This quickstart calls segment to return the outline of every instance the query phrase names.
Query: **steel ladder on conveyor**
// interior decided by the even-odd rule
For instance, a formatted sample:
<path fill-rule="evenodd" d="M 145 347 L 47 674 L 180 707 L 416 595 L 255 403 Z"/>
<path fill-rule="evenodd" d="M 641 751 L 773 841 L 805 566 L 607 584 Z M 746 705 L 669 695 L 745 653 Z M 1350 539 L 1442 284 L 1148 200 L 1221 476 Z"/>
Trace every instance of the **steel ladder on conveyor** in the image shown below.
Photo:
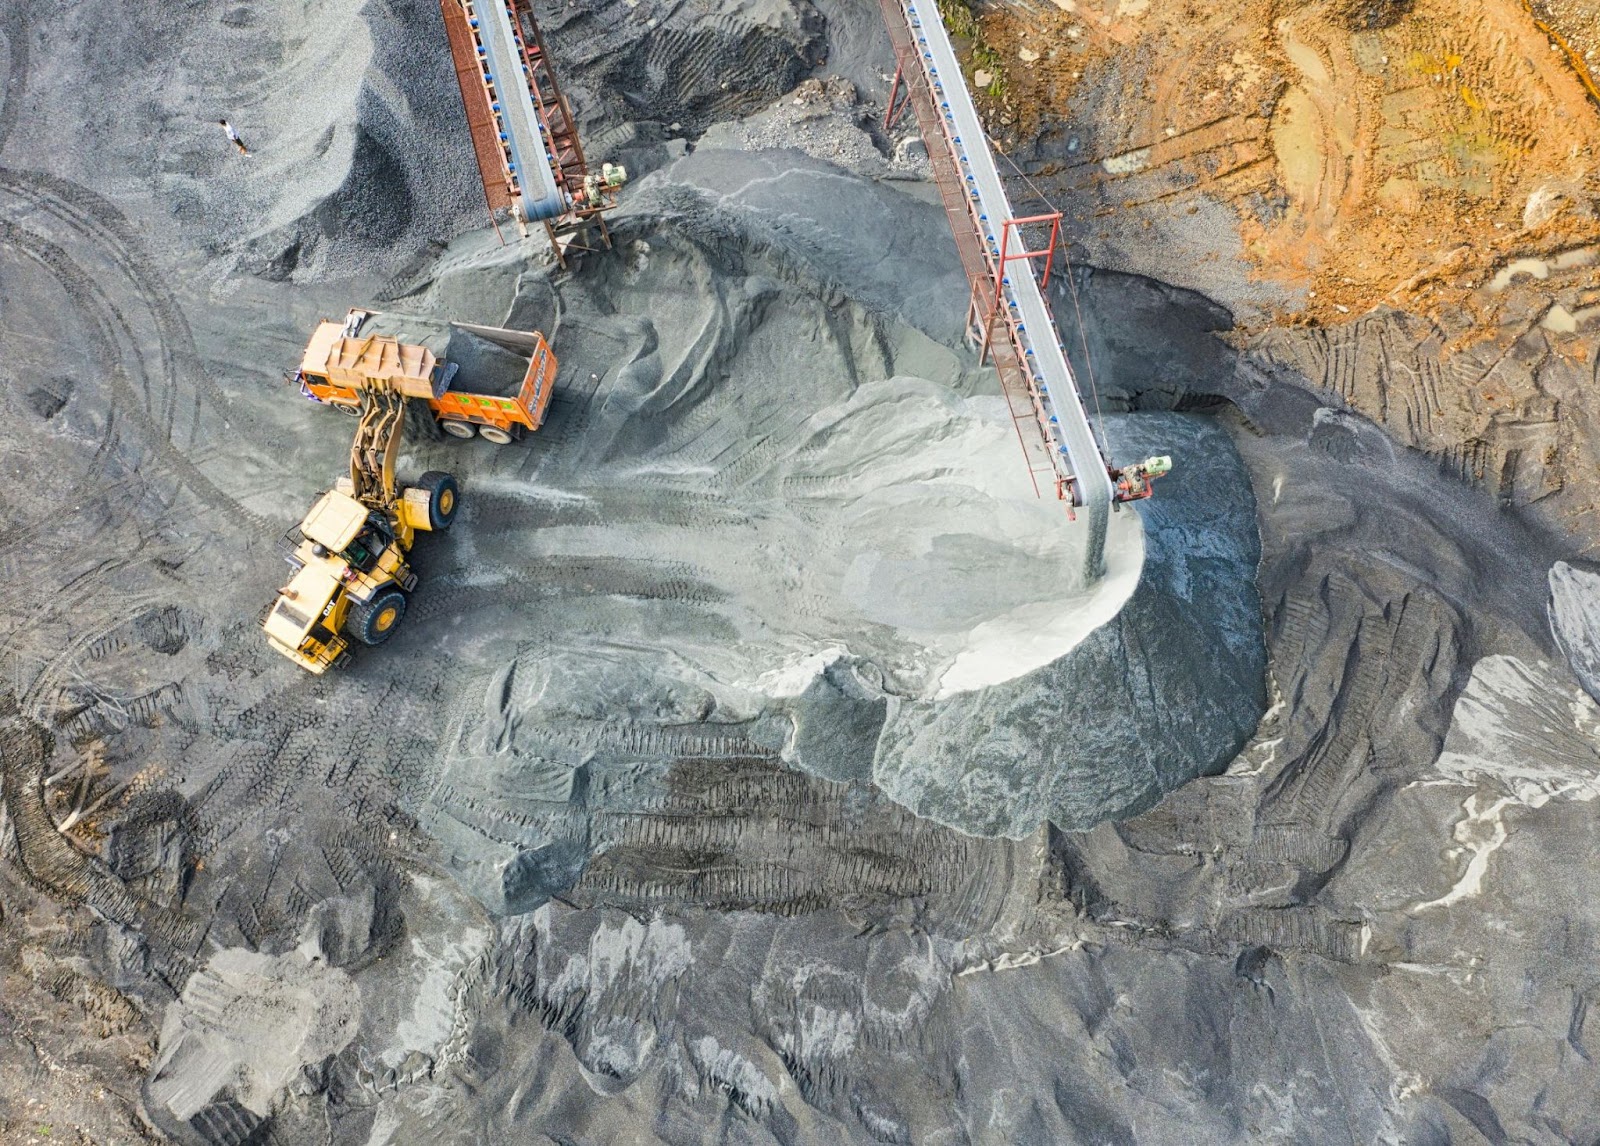
<path fill-rule="evenodd" d="M 993 303 L 1006 328 L 1027 393 L 1023 401 L 1030 405 L 1048 450 L 1058 492 L 1080 507 L 1089 529 L 1083 569 L 1087 583 L 1104 573 L 1104 549 L 1110 510 L 1117 495 L 1107 461 L 1097 443 L 1075 377 L 1062 348 L 1054 321 L 1035 275 L 1031 259 L 1005 255 L 1003 249 L 1017 223 L 957 58 L 933 0 L 881 0 L 894 42 L 915 62 L 943 139 L 961 182 L 966 218 L 979 242 L 989 281 L 999 287 Z M 952 228 L 960 225 L 952 212 Z"/>
<path fill-rule="evenodd" d="M 512 0 L 459 0 L 473 41 L 480 79 L 487 95 L 502 159 L 509 178 L 511 197 L 524 221 L 548 220 L 564 213 L 571 203 L 556 175 L 560 165 L 552 149 L 545 111 L 535 100 L 528 81 L 528 55 Z"/>

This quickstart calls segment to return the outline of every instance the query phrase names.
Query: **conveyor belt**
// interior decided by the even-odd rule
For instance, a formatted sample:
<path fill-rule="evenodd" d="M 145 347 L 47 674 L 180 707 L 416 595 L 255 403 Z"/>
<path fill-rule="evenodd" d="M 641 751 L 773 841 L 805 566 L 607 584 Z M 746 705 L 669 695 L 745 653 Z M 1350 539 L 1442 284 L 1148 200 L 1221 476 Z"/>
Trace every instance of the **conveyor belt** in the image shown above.
<path fill-rule="evenodd" d="M 463 0 L 462 6 L 471 29 L 488 98 L 512 186 L 512 199 L 524 219 L 531 221 L 554 219 L 571 207 L 570 198 L 557 179 L 558 164 L 550 148 L 548 128 L 534 98 L 527 79 L 526 53 L 511 3 L 507 0 Z"/>
<path fill-rule="evenodd" d="M 1032 410 L 1058 494 L 1080 507 L 1089 535 L 1083 573 L 1092 581 L 1104 572 L 1103 552 L 1110 508 L 1119 493 L 1099 447 L 1030 258 L 1021 257 L 1022 238 L 979 117 L 934 0 L 881 0 L 907 88 L 925 135 L 936 174 L 945 186 L 947 212 L 974 287 L 974 307 L 994 314 L 1005 325 L 1007 346 L 996 346 L 996 361 L 1014 409 Z M 1026 430 L 1023 449 L 1039 448 Z"/>

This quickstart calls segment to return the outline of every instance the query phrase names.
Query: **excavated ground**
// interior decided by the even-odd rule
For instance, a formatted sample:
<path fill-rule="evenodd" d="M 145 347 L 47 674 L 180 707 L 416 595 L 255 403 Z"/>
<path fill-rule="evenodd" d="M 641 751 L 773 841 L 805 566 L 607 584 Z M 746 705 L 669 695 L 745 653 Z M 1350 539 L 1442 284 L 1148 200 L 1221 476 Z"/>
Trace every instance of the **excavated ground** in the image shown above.
<path fill-rule="evenodd" d="M 1600 494 L 1593 444 L 1596 323 L 1600 323 L 1600 222 L 1595 213 L 1600 130 L 1593 6 L 1526 0 L 1360 0 L 1311 4 L 1248 2 L 1225 6 L 1058 0 L 1052 5 L 984 6 L 971 24 L 975 64 L 994 78 L 988 104 L 993 131 L 1034 183 L 1019 197 L 1040 208 L 1045 198 L 1067 212 L 1074 251 L 1085 261 L 1201 291 L 1227 310 L 1235 329 L 1232 339 L 1260 368 L 1295 378 L 1384 426 L 1396 441 L 1435 457 L 1443 469 L 1591 546 Z"/>
<path fill-rule="evenodd" d="M 635 170 L 615 252 L 564 275 L 479 227 L 472 162 L 433 6 L 90 4 L 0 11 L 0 336 L 6 346 L 0 528 L 0 946 L 0 1139 L 213 1142 L 1594 1142 L 1594 898 L 1587 887 L 1600 773 L 1600 581 L 1584 564 L 1587 207 L 1581 19 L 1560 5 L 1248 5 L 1222 16 L 1139 4 L 982 13 L 972 63 L 998 74 L 993 121 L 1074 215 L 1074 247 L 1101 267 L 1056 277 L 1065 339 L 1093 360 L 1119 457 L 1171 451 L 1183 476 L 1116 532 L 1141 580 L 1116 620 L 1074 645 L 1071 533 L 1029 497 L 989 380 L 958 343 L 964 285 L 913 145 L 878 132 L 888 53 L 873 6 L 758 0 L 716 8 L 578 0 L 546 15 L 594 157 Z M 252 620 L 282 572 L 273 541 L 341 463 L 348 424 L 279 383 L 315 319 L 357 302 L 549 331 L 564 364 L 549 426 L 514 450 L 413 438 L 401 467 L 460 472 L 469 499 L 456 531 L 418 546 L 427 582 L 401 635 L 336 678 L 307 679 L 264 648 Z M 1523 404 L 1489 415 L 1474 362 Z M 1426 277 L 1443 242 L 1471 247 L 1442 277 Z M 256 152 L 236 157 L 213 121 L 226 114 Z M 1213 86 L 1250 114 L 1206 112 Z"/>

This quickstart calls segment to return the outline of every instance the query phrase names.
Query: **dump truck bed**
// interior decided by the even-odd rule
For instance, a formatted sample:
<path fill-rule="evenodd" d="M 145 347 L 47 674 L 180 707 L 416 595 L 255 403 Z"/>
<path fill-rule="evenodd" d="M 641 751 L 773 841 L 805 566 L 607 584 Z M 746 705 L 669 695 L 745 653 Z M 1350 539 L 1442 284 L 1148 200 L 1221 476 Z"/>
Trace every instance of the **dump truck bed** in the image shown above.
<path fill-rule="evenodd" d="M 518 426 L 535 430 L 542 424 L 552 395 L 557 363 L 542 334 L 400 314 L 353 311 L 344 323 L 324 320 L 311 338 L 296 378 L 306 395 L 320 401 L 350 406 L 358 404 L 363 386 L 379 384 L 428 403 L 437 418 L 459 420 L 506 429 Z"/>

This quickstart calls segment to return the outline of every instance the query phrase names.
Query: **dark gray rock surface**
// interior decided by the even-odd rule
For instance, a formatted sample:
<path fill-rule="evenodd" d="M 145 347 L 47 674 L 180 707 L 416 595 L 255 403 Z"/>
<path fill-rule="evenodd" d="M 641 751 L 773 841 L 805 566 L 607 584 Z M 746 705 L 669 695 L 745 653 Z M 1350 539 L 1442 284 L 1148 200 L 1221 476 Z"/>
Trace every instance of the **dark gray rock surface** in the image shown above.
<path fill-rule="evenodd" d="M 939 699 L 935 659 L 960 656 L 948 633 L 890 634 L 917 597 L 791 689 L 761 688 L 755 661 L 792 670 L 843 625 L 833 597 L 772 577 L 853 542 L 832 483 L 864 473 L 941 496 L 903 501 L 906 537 L 955 519 L 980 542 L 1010 527 L 983 482 L 994 423 L 978 393 L 989 384 L 955 346 L 965 297 L 937 208 L 794 153 L 696 153 L 672 168 L 664 140 L 780 92 L 822 34 L 805 4 L 672 11 L 642 0 L 553 13 L 552 31 L 599 154 L 636 155 L 661 169 L 634 188 L 615 254 L 564 277 L 472 226 L 472 163 L 430 7 L 62 5 L 0 11 L 8 80 L 0 107 L 0 584 L 1 665 L 18 706 L 0 703 L 0 1139 L 169 1135 L 183 1142 L 1594 1142 L 1600 1135 L 1594 1037 L 1596 710 L 1590 570 L 1422 451 L 1411 452 L 1305 382 L 1317 338 L 1235 356 L 1216 305 L 1147 279 L 1091 273 L 1076 278 L 1107 408 L 1119 457 L 1172 449 L 1180 468 L 1142 512 L 1145 580 L 1117 621 L 1065 659 L 988 689 Z M 337 676 L 310 681 L 264 648 L 250 622 L 282 571 L 272 541 L 342 464 L 347 431 L 278 382 L 315 318 L 381 298 L 470 321 L 541 325 L 564 360 L 550 426 L 521 451 L 413 440 L 401 468 L 461 471 L 468 499 L 457 531 L 418 547 L 430 589 L 391 646 Z M 951 580 L 957 560 L 923 567 L 949 609 L 1026 604 L 1038 590 L 1026 556 L 986 550 L 1006 578 Z M 781 442 L 829 410 L 803 467 L 755 454 L 712 490 L 686 463 L 753 440 Z M 643 58 L 680 123 L 617 123 L 612 68 Z M 871 85 L 870 20 L 832 5 L 846 71 Z M 259 152 L 235 163 L 215 116 L 232 116 Z M 748 79 L 722 96 L 717 63 L 732 51 Z M 1375 385 L 1368 338 L 1351 385 Z"/>

